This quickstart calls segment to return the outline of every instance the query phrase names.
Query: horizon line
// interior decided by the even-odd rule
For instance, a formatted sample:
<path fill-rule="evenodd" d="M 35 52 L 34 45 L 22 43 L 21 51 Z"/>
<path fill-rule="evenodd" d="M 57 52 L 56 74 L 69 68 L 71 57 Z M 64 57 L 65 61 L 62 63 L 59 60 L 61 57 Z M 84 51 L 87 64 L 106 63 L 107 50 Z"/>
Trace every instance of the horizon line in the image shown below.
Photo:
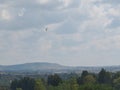
<path fill-rule="evenodd" d="M 63 66 L 74 67 L 107 67 L 116 66 L 120 66 L 120 65 L 66 65 L 58 63 L 52 62 L 23 62 L 25 63 L 21 63 L 11 64 L 0 64 L 0 66 L 11 66 L 16 65 L 29 64 L 33 64 L 37 63 L 35 64 L 39 63 L 43 63 L 56 64 Z"/>

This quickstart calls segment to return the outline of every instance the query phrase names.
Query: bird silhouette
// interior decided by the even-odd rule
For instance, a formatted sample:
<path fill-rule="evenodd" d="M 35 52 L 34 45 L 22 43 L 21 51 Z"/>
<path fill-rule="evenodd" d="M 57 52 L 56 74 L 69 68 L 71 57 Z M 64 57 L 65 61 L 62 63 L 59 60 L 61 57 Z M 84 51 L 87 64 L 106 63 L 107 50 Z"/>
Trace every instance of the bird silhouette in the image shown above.
<path fill-rule="evenodd" d="M 47 33 L 48 29 L 48 28 L 46 28 L 45 30 Z"/>

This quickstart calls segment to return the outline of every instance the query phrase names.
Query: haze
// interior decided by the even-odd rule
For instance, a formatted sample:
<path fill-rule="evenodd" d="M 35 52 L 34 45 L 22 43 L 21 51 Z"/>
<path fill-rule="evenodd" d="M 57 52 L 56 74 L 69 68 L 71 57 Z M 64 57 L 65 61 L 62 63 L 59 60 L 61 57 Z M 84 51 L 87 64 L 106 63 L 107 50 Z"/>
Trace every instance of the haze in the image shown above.
<path fill-rule="evenodd" d="M 63 65 L 74 66 L 91 66 L 116 65 L 120 65 L 120 0 L 0 0 L 0 65 L 4 65 L 35 62 L 47 62 L 58 63 Z"/>

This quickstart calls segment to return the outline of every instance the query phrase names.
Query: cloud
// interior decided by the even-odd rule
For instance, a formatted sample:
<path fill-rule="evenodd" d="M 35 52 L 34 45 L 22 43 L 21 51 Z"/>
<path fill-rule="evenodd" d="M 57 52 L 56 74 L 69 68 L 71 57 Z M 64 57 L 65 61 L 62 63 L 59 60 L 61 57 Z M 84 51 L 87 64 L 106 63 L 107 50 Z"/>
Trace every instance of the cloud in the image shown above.
<path fill-rule="evenodd" d="M 118 0 L 114 0 L 116 1 L 111 0 L 107 1 L 108 0 L 101 0 L 103 4 L 104 3 L 109 3 L 113 5 L 114 4 L 115 5 L 119 5 L 120 1 Z"/>
<path fill-rule="evenodd" d="M 18 16 L 23 16 L 25 12 L 25 9 L 23 7 L 18 14 Z"/>
<path fill-rule="evenodd" d="M 63 9 L 59 9 L 59 7 L 66 5 L 68 6 L 71 5 L 70 7 L 75 6 L 75 5 L 71 3 L 75 3 L 78 1 L 73 2 L 73 0 L 57 1 L 49 0 L 51 1 L 46 0 L 42 1 L 44 0 L 39 0 L 39 2 L 36 0 L 35 1 L 31 0 L 29 2 L 27 1 L 22 0 L 20 1 L 12 1 L 4 0 L 6 1 L 2 2 L 3 3 L 1 4 L 5 6 L 2 6 L 2 10 L 7 9 L 7 11 L 4 11 L 4 18 L 9 19 L 7 18 L 13 17 L 9 22 L 9 23 L 4 21 L 4 20 L 0 22 L 1 27 L 0 29 L 16 30 L 19 29 L 17 30 L 32 28 L 40 28 L 41 25 L 44 26 L 48 24 L 54 23 L 58 23 L 63 21 L 64 20 L 69 16 L 67 15 L 71 12 L 68 7 L 65 11 L 63 7 Z M 46 3 L 46 5 L 45 5 L 41 3 Z M 69 13 L 68 12 L 69 10 Z"/>
<path fill-rule="evenodd" d="M 120 49 L 120 42 L 119 44 L 120 40 L 120 35 L 115 35 L 117 36 L 107 37 L 103 39 L 98 40 L 94 40 L 92 43 L 94 47 L 95 46 L 98 50 L 99 49 L 103 50 L 101 49 L 105 50 L 116 49 Z"/>
<path fill-rule="evenodd" d="M 1 13 L 1 18 L 4 20 L 10 20 L 12 18 L 10 14 L 7 10 L 2 10 Z"/>
<path fill-rule="evenodd" d="M 4 60 L 9 60 L 9 58 L 14 61 L 17 60 L 26 60 L 27 63 L 28 57 L 32 62 L 32 59 L 36 58 L 37 59 L 44 59 L 49 62 L 49 58 L 55 60 L 53 61 L 58 62 L 60 61 L 54 59 L 58 59 L 59 59 L 64 61 L 65 59 L 70 60 L 74 61 L 73 58 L 78 59 L 80 58 L 87 61 L 90 57 L 94 61 L 100 57 L 99 54 L 102 56 L 99 52 L 97 54 L 94 52 L 99 51 L 104 52 L 108 50 L 112 51 L 120 48 L 119 45 L 120 33 L 119 28 L 120 30 L 120 11 L 119 0 L 114 1 L 110 0 L 109 1 L 105 0 L 28 0 L 0 0 L 0 50 L 1 54 L 0 57 Z M 45 30 L 47 27 L 48 31 L 46 33 Z M 83 51 L 84 53 L 83 57 L 82 55 Z M 71 59 L 71 55 L 73 56 Z M 18 62 L 22 62 L 24 61 L 20 61 Z M 80 61 L 84 63 L 86 62 Z M 95 56 L 96 54 L 96 57 L 92 57 Z M 86 53 L 87 56 L 85 56 Z M 89 58 L 87 58 L 88 55 Z"/>
<path fill-rule="evenodd" d="M 120 26 L 120 18 L 117 18 L 113 20 L 112 21 L 108 26 L 110 28 L 119 28 Z"/>
<path fill-rule="evenodd" d="M 68 20 L 62 23 L 62 24 L 56 31 L 57 34 L 68 34 L 75 33 L 77 30 L 77 25 L 74 21 Z"/>
<path fill-rule="evenodd" d="M 14 15 L 12 16 L 15 17 L 8 22 L 4 21 L 4 20 L 0 22 L 1 23 L 1 27 L 0 29 L 13 30 L 25 29 L 32 28 L 40 28 L 38 27 L 42 28 L 39 26 L 43 26 L 48 24 L 53 23 L 61 22 L 65 17 L 62 13 L 55 11 L 57 12 L 48 12 L 50 13 L 46 12 L 48 11 L 42 12 L 38 10 L 34 9 L 32 11 L 30 10 L 24 9 L 27 11 L 25 12 L 20 10 L 20 12 L 16 12 L 18 11 L 14 9 L 13 12 Z M 5 13 L 5 10 L 3 14 L 2 13 L 2 17 L 5 19 L 10 19 L 10 16 L 8 12 L 6 11 Z M 57 19 L 55 18 L 56 16 L 57 18 Z M 11 11 L 10 13 L 12 13 Z M 4 18 L 3 15 L 4 14 Z M 19 17 L 20 16 L 22 17 Z"/>
<path fill-rule="evenodd" d="M 50 0 L 36 0 L 41 4 L 47 4 L 49 1 Z"/>

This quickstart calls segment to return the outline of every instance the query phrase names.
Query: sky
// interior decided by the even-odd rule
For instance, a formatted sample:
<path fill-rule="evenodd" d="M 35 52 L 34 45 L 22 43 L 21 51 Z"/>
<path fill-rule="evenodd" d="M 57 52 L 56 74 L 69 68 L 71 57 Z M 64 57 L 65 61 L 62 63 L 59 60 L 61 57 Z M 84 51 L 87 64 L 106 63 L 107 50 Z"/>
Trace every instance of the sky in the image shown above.
<path fill-rule="evenodd" d="M 0 65 L 7 65 L 24 63 L 39 62 L 45 62 L 56 63 L 64 65 L 73 66 L 97 66 L 120 65 L 120 0 L 0 0 Z M 47 32 L 45 31 L 47 28 Z"/>

